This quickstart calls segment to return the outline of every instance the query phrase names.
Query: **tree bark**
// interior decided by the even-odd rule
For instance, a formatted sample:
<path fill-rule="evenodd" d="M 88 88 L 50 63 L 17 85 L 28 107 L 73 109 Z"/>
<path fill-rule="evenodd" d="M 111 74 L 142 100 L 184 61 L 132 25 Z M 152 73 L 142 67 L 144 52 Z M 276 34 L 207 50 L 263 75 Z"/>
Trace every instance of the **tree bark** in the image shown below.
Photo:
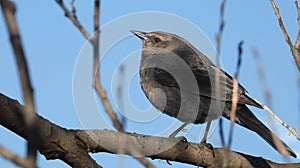
<path fill-rule="evenodd" d="M 282 164 L 275 163 L 264 158 L 247 155 L 222 148 L 214 148 L 208 144 L 197 144 L 184 141 L 179 138 L 166 138 L 130 133 L 122 133 L 109 130 L 70 130 L 60 127 L 35 113 L 37 124 L 40 130 L 38 144 L 36 144 L 38 151 L 48 159 L 59 159 L 73 167 L 101 167 L 89 156 L 89 152 L 93 153 L 102 152 L 116 154 L 120 153 L 128 155 L 136 154 L 134 157 L 146 156 L 152 159 L 159 159 L 173 161 L 206 167 L 281 167 L 299 167 L 300 163 Z M 25 134 L 24 124 L 25 126 L 24 112 L 24 108 L 19 102 L 8 97 L 0 93 L 0 124 L 25 139 L 29 138 Z"/>

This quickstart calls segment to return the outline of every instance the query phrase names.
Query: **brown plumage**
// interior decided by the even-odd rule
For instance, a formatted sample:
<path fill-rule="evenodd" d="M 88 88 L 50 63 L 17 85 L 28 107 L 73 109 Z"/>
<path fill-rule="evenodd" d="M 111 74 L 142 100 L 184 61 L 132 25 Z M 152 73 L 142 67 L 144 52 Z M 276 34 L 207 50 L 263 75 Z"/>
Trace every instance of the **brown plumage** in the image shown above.
<path fill-rule="evenodd" d="M 164 113 L 177 119 L 185 123 L 201 124 L 216 119 L 220 116 L 230 119 L 230 115 L 232 104 L 233 80 L 231 76 L 222 70 L 218 71 L 219 79 L 219 86 L 216 90 L 215 78 L 217 67 L 209 59 L 186 40 L 174 34 L 163 32 L 154 32 L 146 33 L 138 31 L 132 31 L 135 35 L 141 39 L 143 44 L 141 61 L 140 66 L 140 83 L 143 90 L 152 105 Z M 276 140 L 282 142 L 286 150 L 291 156 L 296 157 L 295 153 L 263 124 L 255 116 L 247 107 L 246 105 L 254 106 L 261 109 L 261 105 L 248 96 L 245 88 L 239 84 L 238 87 L 238 98 L 235 122 L 240 125 L 257 133 L 275 149 L 280 152 L 275 144 Z"/>

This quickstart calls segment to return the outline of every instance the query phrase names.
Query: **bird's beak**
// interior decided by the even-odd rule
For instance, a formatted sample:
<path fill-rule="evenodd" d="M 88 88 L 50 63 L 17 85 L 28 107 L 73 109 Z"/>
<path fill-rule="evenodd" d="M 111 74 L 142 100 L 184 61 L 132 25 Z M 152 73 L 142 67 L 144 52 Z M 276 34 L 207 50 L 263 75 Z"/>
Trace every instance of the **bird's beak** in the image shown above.
<path fill-rule="evenodd" d="M 148 39 L 147 34 L 147 33 L 135 30 L 131 30 L 132 33 L 138 37 L 143 40 L 147 40 Z"/>

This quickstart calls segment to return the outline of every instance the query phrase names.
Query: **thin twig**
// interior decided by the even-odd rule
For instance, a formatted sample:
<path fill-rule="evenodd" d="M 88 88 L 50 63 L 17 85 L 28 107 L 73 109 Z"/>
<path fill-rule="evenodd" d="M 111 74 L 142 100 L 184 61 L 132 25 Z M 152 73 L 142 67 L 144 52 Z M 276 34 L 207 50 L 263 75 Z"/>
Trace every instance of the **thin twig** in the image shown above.
<path fill-rule="evenodd" d="M 71 8 L 72 8 L 71 12 L 75 19 L 77 19 L 76 11 L 75 4 L 75 0 L 71 0 L 70 5 L 71 3 Z"/>
<path fill-rule="evenodd" d="M 227 148 L 230 148 L 232 143 L 232 139 L 233 135 L 236 112 L 237 108 L 238 98 L 239 98 L 238 89 L 239 85 L 238 84 L 238 78 L 242 61 L 242 54 L 243 50 L 242 49 L 243 41 L 240 41 L 238 45 L 238 60 L 235 74 L 233 80 L 233 86 L 232 101 L 232 105 L 230 115 L 230 119 L 231 123 L 230 127 L 229 138 Z"/>
<path fill-rule="evenodd" d="M 295 3 L 296 8 L 298 17 L 297 18 L 299 28 L 300 26 L 300 9 L 298 3 L 298 1 L 296 0 Z"/>
<path fill-rule="evenodd" d="M 56 0 L 56 1 L 63 10 L 65 12 L 65 16 L 69 18 L 72 22 L 79 30 L 87 40 L 91 41 L 91 38 L 89 34 L 86 30 L 80 23 L 77 19 L 77 18 L 73 16 L 71 12 L 69 12 L 69 11 L 65 5 L 64 4 L 62 0 Z"/>
<path fill-rule="evenodd" d="M 298 1 L 296 0 L 295 2 L 296 10 L 297 8 L 297 13 L 298 29 L 299 27 L 297 38 L 295 44 L 293 48 L 291 48 L 293 57 L 294 57 L 294 59 L 298 68 L 299 73 L 300 71 L 300 9 L 298 3 Z"/>
<path fill-rule="evenodd" d="M 263 67 L 260 60 L 260 56 L 257 50 L 253 50 L 253 54 L 256 61 L 256 63 L 258 75 L 260 79 L 263 89 L 265 97 L 266 104 L 269 104 L 267 105 L 272 106 L 271 92 L 270 91 L 268 87 L 267 87 L 265 75 L 263 68 Z M 273 136 L 275 136 L 272 134 L 272 137 L 274 141 L 275 145 L 277 148 L 281 153 L 286 153 L 287 155 L 287 151 L 285 149 L 283 144 L 276 138 L 276 140 Z M 278 118 L 278 119 L 280 118 L 276 116 L 267 106 L 262 104 L 259 102 L 264 109 L 268 111 L 274 118 Z M 259 101 L 255 100 L 256 101 L 258 102 Z M 271 121 L 270 123 L 272 123 Z M 274 117 L 275 116 L 277 117 Z"/>
<path fill-rule="evenodd" d="M 298 27 L 300 28 L 300 9 L 298 3 L 298 1 L 296 0 L 295 3 L 296 8 L 297 12 L 297 14 L 298 16 L 297 15 Z M 295 47 L 299 49 L 300 47 L 300 30 L 299 28 L 296 42 L 295 45 Z"/>
<path fill-rule="evenodd" d="M 267 104 L 271 105 L 271 93 L 267 86 L 266 81 L 266 79 L 262 64 L 260 59 L 261 59 L 259 52 L 255 49 L 253 49 L 252 52 L 256 62 L 256 67 L 258 75 L 260 79 L 259 81 L 261 82 L 262 90 L 264 91 L 265 99 L 267 100 L 265 100 Z"/>
<path fill-rule="evenodd" d="M 287 43 L 291 49 L 293 47 L 292 43 L 288 34 L 282 20 L 279 10 L 274 1 L 275 0 L 270 0 L 271 3 L 273 8 L 278 20 L 279 24 L 280 27 L 283 33 Z"/>
<path fill-rule="evenodd" d="M 123 125 L 119 120 L 116 114 L 113 110 L 107 98 L 106 93 L 101 84 L 100 79 L 99 68 L 100 70 L 99 53 L 99 39 L 100 31 L 99 26 L 100 0 L 95 0 L 94 19 L 94 29 L 95 33 L 93 38 L 94 58 L 94 76 L 95 74 L 94 83 L 94 87 L 96 91 L 100 97 L 102 101 L 103 105 L 106 110 L 107 114 L 109 115 L 113 122 L 114 127 L 119 131 L 121 132 L 125 132 Z M 142 157 L 133 157 L 135 158 L 142 164 L 146 167 L 150 168 L 154 168 L 154 167 L 146 158 Z M 128 143 L 128 145 L 132 146 L 130 151 L 129 152 L 133 155 L 131 156 L 136 156 L 139 154 L 137 150 L 136 152 L 134 145 L 133 147 L 131 143 Z"/>
<path fill-rule="evenodd" d="M 94 76 L 94 83 L 93 85 L 97 93 L 101 99 L 101 101 L 107 113 L 112 120 L 114 126 L 118 131 L 123 132 L 124 132 L 123 125 L 118 119 L 118 118 L 116 114 L 113 110 L 108 99 L 107 100 L 106 92 L 102 86 L 100 80 L 100 75 L 99 71 L 100 67 L 99 56 L 99 37 L 100 33 L 99 26 L 99 12 L 100 4 L 99 0 L 95 0 L 94 19 L 94 32 L 95 30 L 94 36 L 92 41 L 94 52 L 94 72 L 93 70 Z"/>
<path fill-rule="evenodd" d="M 34 119 L 35 113 L 34 98 L 32 84 L 31 86 L 29 71 L 26 60 L 24 51 L 23 49 L 17 24 L 14 14 L 16 10 L 15 5 L 11 1 L 5 0 L 1 0 L 0 2 L 10 36 L 10 40 L 14 51 L 15 57 L 17 63 L 19 75 L 23 93 L 23 97 L 25 104 L 25 114 L 26 132 L 28 136 L 27 151 L 27 158 L 31 167 L 36 167 L 36 157 L 37 153 L 36 149 L 36 145 L 38 141 L 38 129 L 36 126 L 35 117 Z"/>
<path fill-rule="evenodd" d="M 300 136 L 297 132 L 296 129 L 291 127 L 279 118 L 267 105 L 263 104 L 254 98 L 252 99 L 254 100 L 259 104 L 273 116 L 279 123 L 283 126 L 292 134 L 299 140 L 300 140 Z"/>
<path fill-rule="evenodd" d="M 123 124 L 119 121 L 117 116 L 116 114 L 113 110 L 111 105 L 107 97 L 105 89 L 102 86 L 100 80 L 100 66 L 99 43 L 100 29 L 99 24 L 100 4 L 100 0 L 95 0 L 94 15 L 94 35 L 92 39 L 91 37 L 85 29 L 75 17 L 70 13 L 61 0 L 56 0 L 57 2 L 64 11 L 66 15 L 80 31 L 86 39 L 90 41 L 93 46 L 94 51 L 93 62 L 94 63 L 93 68 L 93 73 L 94 79 L 93 86 L 101 100 L 102 104 L 105 109 L 105 110 L 111 119 L 115 128 L 119 131 L 121 132 L 125 132 L 123 128 Z M 138 160 L 144 165 L 147 167 L 152 168 L 154 167 L 150 162 L 143 157 L 134 157 Z M 134 146 L 130 152 L 135 153 L 136 153 Z"/>
<path fill-rule="evenodd" d="M 300 111 L 300 76 L 298 76 L 297 84 L 298 92 L 298 103 L 299 113 Z"/>
<path fill-rule="evenodd" d="M 266 101 L 267 104 L 269 105 L 273 104 L 271 102 L 271 93 L 268 88 L 266 82 L 264 73 L 263 68 L 260 62 L 260 56 L 257 50 L 254 49 L 253 51 L 253 55 L 256 61 L 258 75 L 262 84 L 265 97 Z M 263 107 L 263 109 L 267 110 L 271 116 L 281 123 L 281 124 L 289 130 L 291 129 L 288 125 L 281 120 L 268 106 L 259 102 L 259 101 L 253 98 L 254 102 L 255 101 Z M 278 139 L 273 137 L 274 136 L 272 133 L 272 137 L 275 145 L 280 152 L 281 153 L 285 155 L 288 155 L 288 151 L 285 148 L 282 142 Z M 271 123 L 272 125 L 272 122 Z"/>
<path fill-rule="evenodd" d="M 126 129 L 127 121 L 126 117 L 124 116 L 126 116 L 126 112 L 124 108 L 124 104 L 123 99 L 125 99 L 125 97 L 123 95 L 123 91 L 124 87 L 123 83 L 125 74 L 125 66 L 121 64 L 119 70 L 119 75 L 120 77 L 118 81 L 117 91 L 118 99 L 117 103 L 119 107 L 119 110 L 124 114 L 121 117 L 121 121 L 123 125 L 124 129 Z"/>
<path fill-rule="evenodd" d="M 225 25 L 224 15 L 225 9 L 226 0 L 223 0 L 220 6 L 220 14 L 219 29 L 218 33 L 216 37 L 217 47 L 217 52 L 220 56 L 221 52 L 221 46 L 222 36 Z M 216 61 L 217 61 L 216 63 L 218 67 L 220 64 L 220 58 L 219 60 L 217 56 Z"/>
<path fill-rule="evenodd" d="M 300 29 L 299 30 L 298 32 L 297 39 L 294 46 L 293 45 L 288 34 L 286 29 L 283 23 L 279 10 L 274 1 L 275 0 L 270 0 L 271 3 L 278 20 L 279 24 L 280 27 L 282 31 L 286 41 L 289 46 L 295 61 L 297 67 L 299 72 L 300 72 L 300 37 Z M 300 14 L 300 10 L 298 5 L 298 1 L 296 0 L 295 3 L 295 4 L 297 11 L 298 17 L 297 17 L 299 28 L 300 28 Z"/>
<path fill-rule="evenodd" d="M 124 104 L 123 99 L 124 99 L 123 94 L 123 85 L 122 85 L 124 80 L 123 77 L 124 77 L 124 73 L 125 69 L 123 65 L 121 64 L 119 69 L 118 70 L 119 76 L 120 76 L 118 80 L 117 93 L 117 106 L 119 107 L 119 111 L 125 114 Z M 118 152 L 119 154 L 124 154 L 125 151 L 124 150 L 125 148 L 128 143 L 125 136 L 124 138 L 122 135 L 123 140 L 120 141 Z M 123 157 L 124 156 L 120 155 L 119 158 L 118 167 L 122 167 L 123 163 L 124 165 Z M 126 124 L 126 118 L 122 115 L 121 121 L 125 130 Z"/>
<path fill-rule="evenodd" d="M 22 158 L 17 155 L 6 149 L 0 145 L 0 155 L 1 155 L 5 158 L 9 160 L 18 166 L 25 168 L 29 168 L 30 166 L 29 162 L 28 161 L 28 160 Z"/>
<path fill-rule="evenodd" d="M 219 100 L 220 100 L 220 76 L 219 78 L 220 70 L 220 57 L 219 59 L 221 52 L 221 46 L 222 36 L 225 25 L 224 15 L 226 0 L 223 0 L 220 6 L 220 15 L 219 30 L 217 35 L 216 36 L 217 49 L 216 62 L 217 67 L 216 70 L 215 81 L 216 95 L 216 99 Z M 220 134 L 221 142 L 223 147 L 225 146 L 225 142 L 224 138 L 223 129 L 222 119 L 221 117 L 219 122 L 220 130 Z"/>
<path fill-rule="evenodd" d="M 66 7 L 62 0 L 56 0 L 56 1 L 63 10 L 65 14 L 79 30 L 86 39 L 89 40 L 94 47 L 94 58 L 94 62 L 93 71 L 94 81 L 93 85 L 102 102 L 105 109 L 108 114 L 111 118 L 113 122 L 116 129 L 120 131 L 120 130 L 123 131 L 122 124 L 115 124 L 115 121 L 118 120 L 114 111 L 113 111 L 111 106 L 107 98 L 106 93 L 103 87 L 101 86 L 99 74 L 99 50 L 98 46 L 99 42 L 99 36 L 100 32 L 99 27 L 99 10 L 100 4 L 99 0 L 95 0 L 94 20 L 94 28 L 95 32 L 94 37 L 93 39 L 86 30 L 74 16 L 69 11 Z"/>
<path fill-rule="evenodd" d="M 237 80 L 239 75 L 242 62 L 242 56 L 243 50 L 242 46 L 244 43 L 244 41 L 240 41 L 238 45 L 238 60 L 236 70 L 236 71 L 234 76 Z"/>
<path fill-rule="evenodd" d="M 299 140 L 300 140 L 300 135 L 296 132 L 295 128 L 292 128 L 279 118 L 267 105 L 262 105 L 264 109 L 268 111 L 277 121 L 279 121 L 280 124 L 288 129 L 288 131 L 292 134 Z M 256 102 L 260 103 L 261 105 L 261 103 L 256 100 Z"/>

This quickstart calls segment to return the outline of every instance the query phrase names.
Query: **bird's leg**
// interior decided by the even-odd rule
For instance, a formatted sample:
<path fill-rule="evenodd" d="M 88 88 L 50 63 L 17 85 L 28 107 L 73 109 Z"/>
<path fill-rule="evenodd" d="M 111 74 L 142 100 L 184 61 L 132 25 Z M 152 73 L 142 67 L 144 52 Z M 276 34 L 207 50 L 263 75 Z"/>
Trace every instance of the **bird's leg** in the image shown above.
<path fill-rule="evenodd" d="M 188 123 L 183 123 L 183 125 L 182 125 L 172 133 L 169 135 L 169 138 L 175 138 L 175 137 L 184 127 L 188 125 Z"/>
<path fill-rule="evenodd" d="M 211 123 L 211 121 L 208 121 L 206 127 L 205 131 L 204 136 L 201 141 L 201 143 L 206 143 L 207 138 L 210 127 Z"/>

